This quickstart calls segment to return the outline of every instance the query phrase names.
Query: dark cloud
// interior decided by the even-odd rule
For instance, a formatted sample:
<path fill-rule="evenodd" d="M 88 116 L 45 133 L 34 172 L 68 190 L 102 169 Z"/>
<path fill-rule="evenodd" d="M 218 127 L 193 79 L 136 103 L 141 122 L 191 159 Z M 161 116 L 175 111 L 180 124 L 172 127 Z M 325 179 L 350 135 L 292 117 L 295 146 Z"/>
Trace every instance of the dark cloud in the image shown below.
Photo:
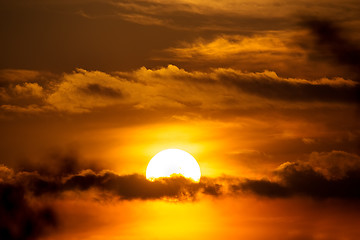
<path fill-rule="evenodd" d="M 349 153 L 342 151 L 332 151 L 330 152 L 314 152 L 310 154 L 309 159 L 306 163 L 308 165 L 313 169 L 318 172 L 319 172 L 328 179 L 341 179 L 346 177 L 347 173 L 355 170 L 360 169 L 360 158 L 358 155 Z"/>
<path fill-rule="evenodd" d="M 222 186 L 223 185 L 215 183 L 217 184 L 211 185 L 205 185 L 202 192 L 205 194 L 214 196 L 218 196 L 222 194 L 221 189 L 222 191 Z"/>
<path fill-rule="evenodd" d="M 327 19 L 313 18 L 315 17 L 308 17 L 301 22 L 302 26 L 309 29 L 314 41 L 305 40 L 300 44 L 309 51 L 310 58 L 326 62 L 331 62 L 335 65 L 345 66 L 349 69 L 350 74 L 352 74 L 355 81 L 360 82 L 360 45 L 349 32 L 336 23 Z M 358 85 L 352 90 L 354 91 L 355 101 L 360 102 L 360 86 Z"/>
<path fill-rule="evenodd" d="M 16 172 L 4 166 L 0 166 L 0 240 L 34 240 L 45 234 L 49 231 L 58 226 L 56 211 L 42 203 L 41 196 L 54 197 L 59 197 L 62 193 L 72 191 L 70 192 L 96 191 L 100 193 L 99 196 L 111 195 L 121 200 L 143 199 L 141 200 L 161 199 L 184 200 L 195 200 L 198 193 L 204 189 L 204 194 L 209 194 L 214 195 L 214 192 L 208 193 L 212 186 L 206 186 L 206 183 L 195 183 L 182 177 L 165 178 L 152 182 L 147 180 L 145 176 L 136 174 L 128 175 L 118 175 L 112 172 L 106 171 L 99 173 L 95 173 L 91 170 L 87 170 L 75 175 L 69 175 L 62 177 L 56 175 L 52 176 L 48 176 L 41 175 L 37 172 Z M 218 185 L 212 188 L 217 189 Z"/>
<path fill-rule="evenodd" d="M 93 94 L 102 96 L 106 97 L 115 98 L 121 98 L 123 95 L 121 91 L 110 87 L 102 86 L 99 84 L 89 84 L 80 90 L 88 94 Z"/>
<path fill-rule="evenodd" d="M 360 199 L 360 191 L 359 187 L 360 181 L 360 168 L 349 170 L 346 173 L 342 178 L 330 179 L 325 176 L 320 172 L 315 170 L 309 165 L 297 163 L 285 163 L 281 169 L 276 171 L 276 175 L 281 179 L 278 181 L 273 181 L 265 179 L 261 180 L 248 180 L 232 186 L 233 190 L 236 191 L 250 192 L 256 195 L 273 198 L 273 197 L 282 198 L 280 197 L 300 196 L 304 196 L 316 199 L 336 198 L 341 199 Z"/>
<path fill-rule="evenodd" d="M 309 81 L 299 82 L 281 79 L 277 77 L 266 76 L 249 78 L 246 76 L 238 76 L 230 74 L 221 74 L 219 77 L 226 83 L 230 83 L 241 91 L 251 94 L 270 99 L 290 101 L 295 101 L 310 102 L 314 101 L 333 102 L 347 102 L 349 103 L 357 101 L 357 92 L 356 87 L 347 85 L 341 86 L 334 86 L 322 84 L 314 84 Z"/>
<path fill-rule="evenodd" d="M 302 25 L 309 29 L 315 38 L 315 44 L 312 50 L 315 57 L 324 60 L 332 60 L 339 64 L 351 67 L 354 71 L 360 74 L 360 45 L 350 40 L 345 31 L 340 27 L 333 22 L 325 19 L 311 18 L 306 18 L 302 23 Z"/>
<path fill-rule="evenodd" d="M 237 191 L 251 192 L 261 196 L 272 197 L 286 197 L 290 196 L 290 193 L 288 189 L 278 183 L 269 181 L 267 180 L 251 180 L 249 179 L 244 182 L 237 185 L 232 185 L 232 190 L 236 192 Z"/>
<path fill-rule="evenodd" d="M 75 174 L 77 167 L 66 167 L 67 174 L 61 174 L 48 172 L 24 171 L 17 172 L 4 166 L 0 166 L 0 239 L 35 239 L 58 225 L 55 211 L 41 203 L 41 199 L 56 198 L 65 196 L 69 197 L 74 196 L 70 192 L 81 194 L 91 191 L 104 200 L 110 197 L 120 200 L 152 200 L 191 201 L 199 199 L 203 196 L 219 197 L 237 195 L 254 195 L 259 197 L 276 198 L 285 198 L 301 196 L 316 199 L 360 200 L 360 171 L 359 156 L 339 151 L 334 151 L 327 153 L 315 153 L 311 154 L 308 161 L 287 163 L 282 164 L 274 173 L 273 180 L 265 179 L 243 179 L 236 177 L 220 177 L 216 178 L 202 177 L 199 184 L 180 176 L 176 176 L 150 181 L 142 174 L 119 175 L 110 171 L 81 170 Z M 342 174 L 333 174 L 334 169 L 338 169 Z"/>
<path fill-rule="evenodd" d="M 343 200 L 360 200 L 360 173 L 359 156 L 343 152 L 334 151 L 329 153 L 313 153 L 307 162 L 284 163 L 274 172 L 276 180 L 260 179 L 262 180 L 224 177 L 214 178 L 202 177 L 201 181 L 197 183 L 180 176 L 159 179 L 155 181 L 148 181 L 145 176 L 137 174 L 121 175 L 108 171 L 95 172 L 91 170 L 81 170 L 75 174 L 81 168 L 76 163 L 75 158 L 65 161 L 63 169 L 66 173 L 62 174 L 51 171 L 21 171 L 17 172 L 4 166 L 0 166 L 0 239 L 10 240 L 17 239 L 36 239 L 58 225 L 56 214 L 54 210 L 41 203 L 43 197 L 57 198 L 61 196 L 73 196 L 62 193 L 74 192 L 78 194 L 89 191 L 97 193 L 100 198 L 112 197 L 119 200 L 132 200 L 137 199 L 146 200 L 165 199 L 181 201 L 193 201 L 204 195 L 215 197 L 227 196 L 237 194 L 246 195 L 250 194 L 261 197 L 276 198 L 286 198 L 298 196 L 303 196 L 315 199 L 326 199 L 331 198 Z M 338 169 L 342 173 L 333 175 L 334 169 Z"/>
<path fill-rule="evenodd" d="M 219 178 L 213 178 L 203 177 L 199 184 L 180 176 L 175 176 L 171 178 L 164 178 L 151 182 L 142 175 L 137 174 L 125 175 L 119 175 L 110 171 L 101 171 L 96 173 L 92 170 L 84 170 L 75 174 L 73 168 L 63 175 L 46 173 L 41 175 L 37 172 L 20 172 L 16 173 L 12 170 L 5 167 L 1 169 L 1 179 L 6 182 L 20 184 L 31 196 L 40 196 L 47 195 L 56 197 L 67 191 L 79 192 L 88 191 L 94 191 L 100 193 L 108 193 L 121 200 L 144 199 L 142 200 L 161 199 L 188 200 L 195 200 L 202 194 L 216 197 L 231 194 L 246 194 L 251 193 L 259 196 L 283 198 L 294 196 L 305 196 L 316 199 L 336 198 L 341 199 L 360 199 L 360 171 L 359 156 L 343 152 L 334 151 L 329 153 L 313 153 L 307 162 L 300 162 L 284 163 L 274 173 L 274 180 L 263 179 Z M 340 173 L 333 174 L 336 168 Z"/>
<path fill-rule="evenodd" d="M 57 219 L 54 211 L 48 207 L 38 207 L 32 206 L 26 198 L 24 187 L 15 185 L 3 183 L 0 182 L 0 239 L 5 240 L 34 240 L 45 234 L 49 230 L 57 226 Z"/>
<path fill-rule="evenodd" d="M 146 179 L 145 176 L 137 174 L 125 175 L 118 175 L 109 171 L 103 171 L 97 174 L 91 170 L 85 170 L 78 174 L 70 175 L 60 178 L 57 176 L 43 176 L 35 172 L 21 172 L 10 177 L 2 176 L 2 178 L 10 182 L 13 181 L 22 186 L 33 196 L 51 195 L 56 196 L 66 191 L 74 191 L 78 192 L 92 190 L 110 193 L 122 200 L 141 199 L 159 199 L 168 198 L 180 200 L 194 200 L 200 192 L 210 195 L 218 195 L 221 187 L 219 184 L 211 183 L 207 181 L 196 183 L 190 180 L 180 176 L 175 176 L 171 178 L 164 178 L 152 182 Z M 8 175 L 14 171 L 7 171 Z"/>
<path fill-rule="evenodd" d="M 72 177 L 65 183 L 64 188 L 66 190 L 71 190 L 76 189 L 83 190 L 87 190 L 91 188 L 95 188 L 107 191 L 113 193 L 121 199 L 153 199 L 170 198 L 179 199 L 188 198 L 193 199 L 201 187 L 201 185 L 192 182 L 182 177 L 165 178 L 161 180 L 152 182 L 147 180 L 145 176 L 136 174 L 130 175 L 120 176 L 110 172 L 103 173 L 105 174 L 96 175 L 89 173 L 82 176 L 80 175 Z"/>
<path fill-rule="evenodd" d="M 344 177 L 340 179 L 328 179 L 320 173 L 309 167 L 303 166 L 299 167 L 296 163 L 291 165 L 287 166 L 278 173 L 282 179 L 285 185 L 292 193 L 302 195 L 318 198 L 360 198 L 360 191 L 358 187 L 360 183 L 360 169 L 356 169 L 348 171 Z"/>
<path fill-rule="evenodd" d="M 95 171 L 99 171 L 103 168 L 99 161 L 81 161 L 77 150 L 71 148 L 66 150 L 58 149 L 53 149 L 38 161 L 32 161 L 28 159 L 19 160 L 15 167 L 17 170 L 27 172 L 37 172 L 40 176 L 53 177 L 58 178 L 68 176 L 72 174 L 76 174 L 85 169 L 91 169 Z"/>

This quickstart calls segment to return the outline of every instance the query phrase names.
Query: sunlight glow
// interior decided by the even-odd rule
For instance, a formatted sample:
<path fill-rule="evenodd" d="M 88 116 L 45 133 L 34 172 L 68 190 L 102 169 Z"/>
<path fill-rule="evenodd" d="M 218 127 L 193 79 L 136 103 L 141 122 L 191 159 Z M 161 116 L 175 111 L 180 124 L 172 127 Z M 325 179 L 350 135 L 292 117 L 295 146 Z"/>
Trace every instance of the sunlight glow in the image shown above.
<path fill-rule="evenodd" d="M 160 177 L 170 177 L 175 174 L 179 174 L 185 177 L 185 178 L 189 178 L 196 182 L 200 181 L 201 174 L 199 165 L 195 159 L 192 155 L 182 150 L 178 149 L 166 149 L 156 154 L 150 161 L 147 167 L 146 172 L 146 178 L 152 181 Z"/>

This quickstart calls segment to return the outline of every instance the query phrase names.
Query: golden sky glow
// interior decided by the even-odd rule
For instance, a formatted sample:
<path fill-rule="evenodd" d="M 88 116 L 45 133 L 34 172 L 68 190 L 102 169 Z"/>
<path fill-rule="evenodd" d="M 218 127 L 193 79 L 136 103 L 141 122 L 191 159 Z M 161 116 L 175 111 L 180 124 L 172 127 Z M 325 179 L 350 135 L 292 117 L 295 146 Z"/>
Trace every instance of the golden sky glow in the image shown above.
<path fill-rule="evenodd" d="M 360 167 L 359 83 L 360 79 L 360 10 L 358 0 L 296 0 L 292 1 L 254 0 L 91 0 L 26 0 L 8 1 L 0 0 L 0 214 L 0 239 L 12 240 L 149 239 L 358 240 L 360 219 L 359 201 Z M 171 163 L 179 154 L 169 155 L 156 161 L 157 154 L 166 149 L 181 149 L 195 158 L 180 157 Z M 164 174 L 162 167 L 176 164 L 176 169 Z M 147 172 L 153 160 L 160 163 L 151 167 L 151 174 Z M 187 158 L 194 166 L 184 166 Z M 149 180 L 150 175 L 158 178 Z"/>

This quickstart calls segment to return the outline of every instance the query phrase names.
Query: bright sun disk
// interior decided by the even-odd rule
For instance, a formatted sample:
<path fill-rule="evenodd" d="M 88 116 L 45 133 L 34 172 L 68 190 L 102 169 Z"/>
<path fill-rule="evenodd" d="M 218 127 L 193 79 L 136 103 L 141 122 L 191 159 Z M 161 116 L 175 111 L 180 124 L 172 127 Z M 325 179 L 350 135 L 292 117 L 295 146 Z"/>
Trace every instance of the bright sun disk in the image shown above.
<path fill-rule="evenodd" d="M 150 161 L 147 167 L 146 172 L 146 178 L 152 181 L 157 178 L 164 177 L 170 177 L 174 174 L 179 174 L 196 182 L 199 182 L 201 175 L 200 168 L 195 158 L 190 154 L 185 151 L 178 149 L 166 149 L 156 154 Z"/>

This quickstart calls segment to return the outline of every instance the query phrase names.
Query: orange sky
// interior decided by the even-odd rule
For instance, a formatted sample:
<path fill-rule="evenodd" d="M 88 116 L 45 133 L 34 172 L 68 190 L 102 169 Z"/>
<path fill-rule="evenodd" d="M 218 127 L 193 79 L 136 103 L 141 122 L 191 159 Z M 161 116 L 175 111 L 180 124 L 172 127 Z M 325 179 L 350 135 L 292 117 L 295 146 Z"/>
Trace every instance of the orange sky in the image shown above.
<path fill-rule="evenodd" d="M 244 0 L 207 1 L 197 0 L 74 0 L 26 0 L 10 1 L 0 0 L 0 142 L 0 239 L 197 239 L 358 240 L 360 165 L 359 85 L 360 77 L 360 8 L 357 0 L 296 1 Z M 179 148 L 192 154 L 200 165 L 202 176 L 200 183 L 193 183 L 181 177 L 150 182 L 144 178 L 147 164 L 156 153 L 169 148 Z"/>

